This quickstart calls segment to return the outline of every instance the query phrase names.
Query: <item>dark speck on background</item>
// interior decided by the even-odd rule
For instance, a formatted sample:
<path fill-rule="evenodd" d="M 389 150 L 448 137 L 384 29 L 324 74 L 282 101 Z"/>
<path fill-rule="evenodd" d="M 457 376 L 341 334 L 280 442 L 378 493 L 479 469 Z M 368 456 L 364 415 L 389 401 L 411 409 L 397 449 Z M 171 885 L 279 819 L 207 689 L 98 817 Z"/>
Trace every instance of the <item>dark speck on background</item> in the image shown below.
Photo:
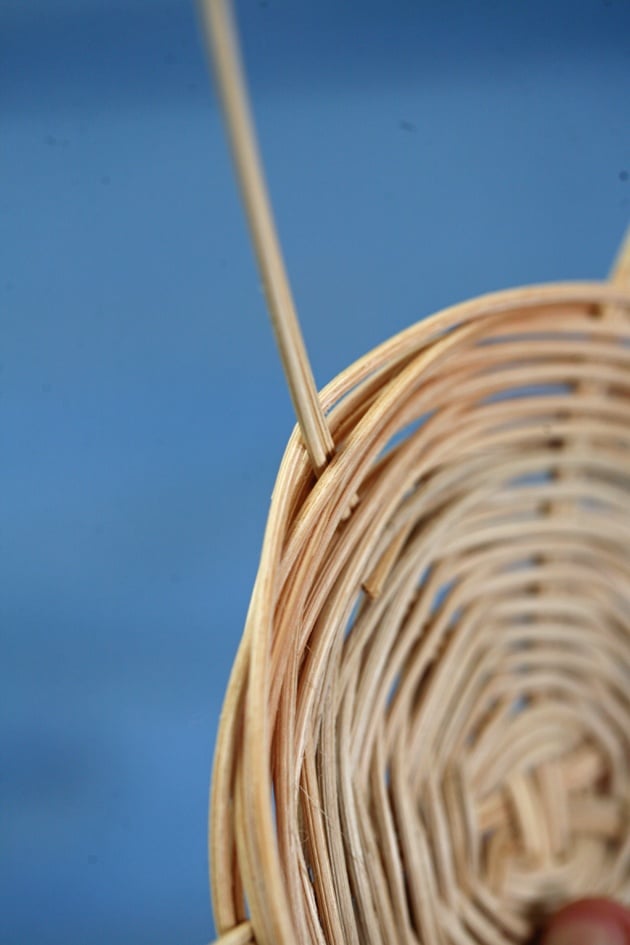
<path fill-rule="evenodd" d="M 54 135 L 48 134 L 45 139 L 45 142 L 50 148 L 59 147 L 65 148 L 70 144 L 69 139 L 65 138 L 58 138 Z"/>
<path fill-rule="evenodd" d="M 415 132 L 417 130 L 417 126 L 412 122 L 408 120 L 399 120 L 399 126 L 400 130 L 411 133 Z"/>
<path fill-rule="evenodd" d="M 627 181 L 629 177 L 629 173 L 627 170 L 623 169 L 619 172 L 619 179 L 623 182 Z"/>

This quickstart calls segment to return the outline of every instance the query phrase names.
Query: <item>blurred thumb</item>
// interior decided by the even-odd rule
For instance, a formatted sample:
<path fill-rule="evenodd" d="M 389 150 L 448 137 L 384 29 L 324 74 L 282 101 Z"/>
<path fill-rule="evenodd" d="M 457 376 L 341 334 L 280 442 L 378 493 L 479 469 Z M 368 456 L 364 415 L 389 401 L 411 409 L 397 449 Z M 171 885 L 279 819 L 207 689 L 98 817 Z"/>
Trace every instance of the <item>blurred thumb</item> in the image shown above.
<path fill-rule="evenodd" d="M 560 911 L 551 919 L 543 936 L 542 945 L 630 945 L 630 910 L 613 901 L 604 899 L 590 899 L 573 903 Z"/>

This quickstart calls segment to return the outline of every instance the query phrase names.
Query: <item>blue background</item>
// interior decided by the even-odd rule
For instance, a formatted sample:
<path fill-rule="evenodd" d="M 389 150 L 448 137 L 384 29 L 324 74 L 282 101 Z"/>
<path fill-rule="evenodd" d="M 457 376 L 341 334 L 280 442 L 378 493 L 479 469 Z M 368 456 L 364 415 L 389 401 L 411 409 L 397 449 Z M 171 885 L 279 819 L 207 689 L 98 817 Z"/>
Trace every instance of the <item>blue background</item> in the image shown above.
<path fill-rule="evenodd" d="M 199 945 L 212 936 L 206 861 L 207 788 L 219 709 L 247 607 L 275 473 L 293 418 L 266 317 L 193 9 L 186 1 L 2 0 L 0 7 L 0 758 L 0 910 L 3 944 Z M 374 2 L 272 0 L 238 5 L 256 114 L 279 226 L 314 368 L 320 386 L 376 342 L 441 306 L 487 290 L 525 282 L 605 276 L 628 219 L 630 202 L 630 4 L 625 0 L 467 0 Z"/>

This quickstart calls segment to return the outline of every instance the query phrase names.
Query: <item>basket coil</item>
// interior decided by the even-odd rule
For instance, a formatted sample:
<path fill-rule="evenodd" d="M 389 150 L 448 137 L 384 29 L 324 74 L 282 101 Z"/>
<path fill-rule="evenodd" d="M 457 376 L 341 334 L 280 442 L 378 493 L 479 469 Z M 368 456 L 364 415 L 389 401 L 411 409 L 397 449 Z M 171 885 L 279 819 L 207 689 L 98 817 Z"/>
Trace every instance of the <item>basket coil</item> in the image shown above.
<path fill-rule="evenodd" d="M 548 912 L 580 896 L 608 895 L 630 904 L 630 240 L 609 283 L 564 283 L 495 293 L 452 307 L 397 335 L 352 365 L 317 396 L 283 267 L 253 136 L 235 38 L 225 0 L 203 0 L 203 10 L 235 160 L 271 313 L 300 424 L 289 442 L 275 487 L 247 623 L 223 707 L 214 765 L 210 826 L 212 897 L 221 945 L 496 945 L 524 943 Z"/>
<path fill-rule="evenodd" d="M 224 711 L 216 760 L 212 821 L 213 892 L 218 927 L 223 933 L 252 917 L 241 931 L 263 945 L 274 943 L 451 943 L 524 941 L 544 911 L 587 893 L 630 899 L 630 295 L 613 286 L 565 285 L 517 290 L 473 300 L 420 323 L 348 368 L 323 394 L 338 454 L 316 482 L 297 431 L 289 444 L 276 484 L 255 591 Z"/>

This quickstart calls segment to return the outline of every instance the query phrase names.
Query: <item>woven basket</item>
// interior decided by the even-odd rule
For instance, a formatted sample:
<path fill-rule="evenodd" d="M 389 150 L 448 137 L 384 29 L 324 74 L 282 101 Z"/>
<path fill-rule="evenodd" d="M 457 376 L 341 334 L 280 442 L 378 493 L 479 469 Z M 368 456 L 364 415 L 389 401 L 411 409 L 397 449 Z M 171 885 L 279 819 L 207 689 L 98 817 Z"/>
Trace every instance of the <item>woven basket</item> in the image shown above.
<path fill-rule="evenodd" d="M 323 391 L 318 403 L 335 451 L 318 464 L 316 439 L 303 421 L 289 442 L 277 481 L 248 619 L 222 712 L 214 769 L 210 834 L 212 889 L 217 928 L 225 945 L 389 945 L 492 944 L 526 941 L 545 912 L 585 894 L 630 899 L 630 251 L 625 250 L 609 283 L 565 283 L 494 293 L 445 310 L 396 336 L 349 367 Z M 206 0 L 213 52 L 237 161 L 245 150 L 229 98 L 237 78 L 234 41 L 221 0 Z"/>

